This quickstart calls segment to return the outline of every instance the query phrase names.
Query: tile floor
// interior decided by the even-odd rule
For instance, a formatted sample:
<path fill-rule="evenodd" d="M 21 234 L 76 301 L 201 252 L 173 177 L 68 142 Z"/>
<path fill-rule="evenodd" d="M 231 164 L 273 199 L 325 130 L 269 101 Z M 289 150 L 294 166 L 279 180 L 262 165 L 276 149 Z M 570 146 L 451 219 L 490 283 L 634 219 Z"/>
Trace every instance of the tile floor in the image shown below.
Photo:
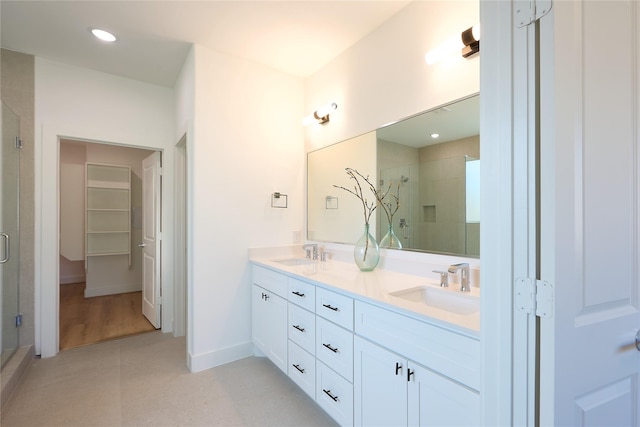
<path fill-rule="evenodd" d="M 266 359 L 251 357 L 192 375 L 185 366 L 185 339 L 158 332 L 152 332 L 133 337 L 67 350 L 52 358 L 34 360 L 25 377 L 1 415 L 1 427 L 22 426 L 289 426 L 334 426 L 334 422 L 284 374 Z"/>

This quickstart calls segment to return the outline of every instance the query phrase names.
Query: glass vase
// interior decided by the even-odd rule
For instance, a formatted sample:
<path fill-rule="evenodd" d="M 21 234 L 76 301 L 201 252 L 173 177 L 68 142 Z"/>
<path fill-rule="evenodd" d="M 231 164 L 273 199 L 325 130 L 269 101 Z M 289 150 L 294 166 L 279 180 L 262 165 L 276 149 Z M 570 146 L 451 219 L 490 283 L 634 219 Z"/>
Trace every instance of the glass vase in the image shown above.
<path fill-rule="evenodd" d="M 401 242 L 396 235 L 391 224 L 389 224 L 387 233 L 383 237 L 380 242 L 379 247 L 383 248 L 402 249 L 402 245 Z"/>
<path fill-rule="evenodd" d="M 379 245 L 370 233 L 369 230 L 369 224 L 365 224 L 364 232 L 361 238 L 359 239 L 354 248 L 354 259 L 356 264 L 361 271 L 370 271 L 374 270 L 378 263 L 380 258 Z"/>

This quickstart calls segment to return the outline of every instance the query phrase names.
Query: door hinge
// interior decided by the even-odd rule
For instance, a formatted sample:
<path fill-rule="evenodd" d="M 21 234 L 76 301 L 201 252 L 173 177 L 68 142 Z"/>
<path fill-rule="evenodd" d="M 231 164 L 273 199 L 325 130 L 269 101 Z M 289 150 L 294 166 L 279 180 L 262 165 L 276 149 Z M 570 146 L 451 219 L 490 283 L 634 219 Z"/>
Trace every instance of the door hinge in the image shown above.
<path fill-rule="evenodd" d="M 159 305 L 163 304 L 162 303 L 162 296 L 158 296 L 157 299 L 156 303 Z"/>
<path fill-rule="evenodd" d="M 552 0 L 523 0 L 519 1 L 515 1 L 515 23 L 517 28 L 525 27 L 535 22 L 545 15 L 551 10 L 552 4 Z"/>
<path fill-rule="evenodd" d="M 23 315 L 19 314 L 15 316 L 15 326 L 17 327 L 21 327 L 22 323 L 22 316 Z"/>
<path fill-rule="evenodd" d="M 554 290 L 552 284 L 543 280 L 538 280 L 531 278 L 517 278 L 515 285 L 516 291 L 515 300 L 516 308 L 520 311 L 538 316 L 542 318 L 552 318 L 553 310 Z"/>
<path fill-rule="evenodd" d="M 158 170 L 158 174 L 159 176 L 163 176 L 163 169 L 164 168 L 160 167 L 156 170 Z"/>
<path fill-rule="evenodd" d="M 23 147 L 23 143 L 21 138 L 18 136 L 16 136 L 15 139 L 15 146 L 17 149 L 21 149 Z"/>

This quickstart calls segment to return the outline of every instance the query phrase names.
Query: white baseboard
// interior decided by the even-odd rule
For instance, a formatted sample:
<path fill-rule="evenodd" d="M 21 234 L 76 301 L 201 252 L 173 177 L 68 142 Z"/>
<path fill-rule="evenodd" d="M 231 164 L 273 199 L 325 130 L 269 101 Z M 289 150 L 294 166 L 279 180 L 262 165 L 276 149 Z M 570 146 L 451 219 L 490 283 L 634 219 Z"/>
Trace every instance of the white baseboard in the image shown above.
<path fill-rule="evenodd" d="M 76 283 L 85 282 L 85 275 L 71 275 L 67 276 L 61 276 L 60 279 L 60 284 L 69 284 Z"/>
<path fill-rule="evenodd" d="M 187 359 L 187 365 L 190 371 L 195 373 L 248 357 L 252 356 L 253 352 L 253 345 L 250 341 L 238 345 L 194 356 L 188 352 Z"/>
<path fill-rule="evenodd" d="M 94 288 L 85 288 L 84 297 L 87 298 L 106 295 L 110 295 L 124 293 L 141 291 L 142 289 L 141 284 L 136 285 L 127 284 L 123 285 L 120 285 L 104 287 Z"/>

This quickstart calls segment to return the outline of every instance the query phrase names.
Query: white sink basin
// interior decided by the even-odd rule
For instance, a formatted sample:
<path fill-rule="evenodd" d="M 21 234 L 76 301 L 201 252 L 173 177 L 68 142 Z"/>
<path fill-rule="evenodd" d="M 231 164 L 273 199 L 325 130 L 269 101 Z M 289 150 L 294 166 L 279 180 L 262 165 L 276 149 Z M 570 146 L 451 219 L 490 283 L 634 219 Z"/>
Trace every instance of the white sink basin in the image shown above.
<path fill-rule="evenodd" d="M 426 286 L 417 287 L 390 293 L 390 295 L 405 300 L 422 304 L 454 313 L 464 315 L 468 315 L 480 312 L 480 301 L 479 297 L 449 289 L 444 289 Z"/>
<path fill-rule="evenodd" d="M 313 260 L 305 258 L 291 258 L 287 259 L 279 260 L 274 260 L 273 262 L 286 266 L 294 266 L 307 265 L 313 263 Z"/>

